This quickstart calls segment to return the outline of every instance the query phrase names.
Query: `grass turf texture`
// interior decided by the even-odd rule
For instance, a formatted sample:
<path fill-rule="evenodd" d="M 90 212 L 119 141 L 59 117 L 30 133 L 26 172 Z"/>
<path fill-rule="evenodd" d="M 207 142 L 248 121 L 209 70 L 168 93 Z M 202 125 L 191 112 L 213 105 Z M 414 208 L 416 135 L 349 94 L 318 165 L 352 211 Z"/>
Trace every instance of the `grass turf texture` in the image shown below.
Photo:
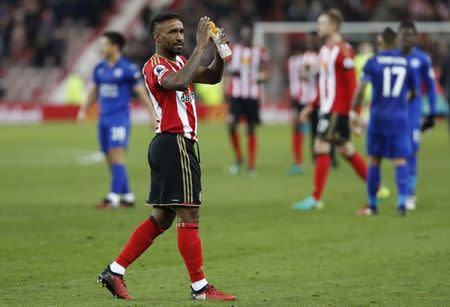
<path fill-rule="evenodd" d="M 392 165 L 386 161 L 383 166 L 383 181 L 394 193 L 381 207 L 379 217 L 357 218 L 354 213 L 365 201 L 365 187 L 342 159 L 340 170 L 331 171 L 324 198 L 325 210 L 318 212 L 295 212 L 290 209 L 292 202 L 310 194 L 312 167 L 307 154 L 305 175 L 287 178 L 286 173 L 290 163 L 290 128 L 286 126 L 264 126 L 259 131 L 258 174 L 250 179 L 245 173 L 235 177 L 228 175 L 226 167 L 233 161 L 224 125 L 208 123 L 200 126 L 204 203 L 201 214 L 201 232 L 208 280 L 219 288 L 237 294 L 238 300 L 234 303 L 203 303 L 190 301 L 188 275 L 177 249 L 175 228 L 169 229 L 128 271 L 126 277 L 129 289 L 136 300 L 130 303 L 116 300 L 95 282 L 97 275 L 116 256 L 136 225 L 149 215 L 151 209 L 142 205 L 147 195 L 149 173 L 146 156 L 151 133 L 146 126 L 133 126 L 130 150 L 127 161 L 132 187 L 137 196 L 138 208 L 98 212 L 93 206 L 108 190 L 109 175 L 104 163 L 80 164 L 79 160 L 97 150 L 95 125 L 58 124 L 2 127 L 0 159 L 1 178 L 0 233 L 0 305 L 67 306 L 197 306 L 202 305 L 273 306 L 448 306 L 450 299 L 450 240 L 449 205 L 450 153 L 445 125 L 441 124 L 423 137 L 423 149 L 420 154 L 419 201 L 417 211 L 405 218 L 395 216 L 395 188 Z M 362 149 L 363 138 L 355 140 Z"/>

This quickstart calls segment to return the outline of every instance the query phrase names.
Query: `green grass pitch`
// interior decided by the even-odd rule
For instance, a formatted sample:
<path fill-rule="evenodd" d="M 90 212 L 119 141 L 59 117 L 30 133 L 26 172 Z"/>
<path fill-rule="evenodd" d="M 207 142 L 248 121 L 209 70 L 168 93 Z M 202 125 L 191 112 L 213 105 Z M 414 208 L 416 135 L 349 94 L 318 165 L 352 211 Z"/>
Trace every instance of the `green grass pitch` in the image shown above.
<path fill-rule="evenodd" d="M 175 227 L 169 230 L 127 271 L 126 278 L 129 290 L 137 299 L 131 303 L 116 300 L 96 282 L 97 275 L 118 253 L 136 225 L 150 214 L 150 208 L 143 205 L 148 192 L 149 172 L 146 159 L 147 149 L 152 133 L 146 126 L 133 126 L 130 150 L 127 161 L 131 183 L 139 201 L 136 209 L 102 212 L 94 210 L 94 204 L 104 196 L 108 189 L 109 174 L 103 162 L 93 163 L 97 149 L 95 125 L 54 124 L 1 127 L 0 140 L 1 199 L 0 212 L 0 306 L 297 306 L 450 306 L 450 150 L 446 127 L 443 123 L 423 137 L 423 149 L 420 153 L 420 174 L 418 186 L 418 210 L 406 218 L 395 216 L 395 188 L 392 165 L 387 161 L 383 164 L 383 181 L 393 192 L 391 198 L 382 204 L 379 217 L 357 218 L 354 211 L 365 201 L 365 187 L 342 159 L 340 169 L 331 171 L 324 198 L 326 208 L 322 211 L 301 213 L 290 210 L 291 203 L 311 193 L 312 169 L 308 153 L 305 158 L 306 173 L 298 177 L 287 177 L 286 173 L 291 161 L 290 146 L 290 128 L 286 125 L 263 126 L 259 130 L 258 174 L 250 179 L 245 173 L 235 177 L 229 175 L 226 168 L 233 159 L 223 123 L 207 123 L 200 126 L 200 141 L 203 178 L 203 201 L 201 227 L 207 279 L 219 288 L 237 294 L 236 303 L 203 303 L 189 301 L 189 282 L 186 270 L 177 249 Z M 363 149 L 363 137 L 355 140 L 359 148 Z"/>

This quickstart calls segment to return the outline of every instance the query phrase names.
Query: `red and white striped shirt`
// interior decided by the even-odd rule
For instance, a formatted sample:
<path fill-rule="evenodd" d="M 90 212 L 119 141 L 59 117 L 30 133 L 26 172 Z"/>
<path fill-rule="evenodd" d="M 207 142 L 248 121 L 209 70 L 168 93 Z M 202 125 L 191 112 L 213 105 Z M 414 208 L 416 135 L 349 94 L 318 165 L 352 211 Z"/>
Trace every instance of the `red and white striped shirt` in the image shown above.
<path fill-rule="evenodd" d="M 319 59 L 317 53 L 309 51 L 303 54 L 291 56 L 288 61 L 289 85 L 290 93 L 291 97 L 299 103 L 305 105 L 312 103 L 318 98 L 318 84 L 317 75 L 319 71 Z M 302 75 L 307 78 L 302 79 Z M 305 70 L 309 67 L 309 71 Z"/>
<path fill-rule="evenodd" d="M 320 114 L 335 113 L 341 114 L 347 116 L 350 110 L 352 98 L 356 87 L 356 77 L 354 65 L 354 53 L 352 48 L 348 42 L 341 42 L 330 46 L 325 45 L 321 48 L 319 56 L 320 64 L 320 76 L 319 80 L 320 100 Z"/>
<path fill-rule="evenodd" d="M 261 91 L 260 85 L 258 82 L 260 78 L 260 74 L 262 67 L 262 65 L 268 61 L 268 55 L 265 49 L 256 46 L 248 47 L 237 44 L 232 47 L 232 56 L 229 63 L 228 70 L 232 75 L 228 93 L 231 97 L 238 98 L 244 98 L 259 99 Z"/>
<path fill-rule="evenodd" d="M 194 89 L 192 83 L 185 91 L 169 90 L 162 87 L 162 82 L 168 74 L 179 71 L 186 63 L 187 59 L 182 56 L 177 56 L 176 61 L 172 61 L 157 55 L 154 55 L 146 62 L 143 68 L 143 73 L 148 91 L 155 110 L 157 119 L 159 123 L 156 133 L 169 133 L 180 134 L 189 139 L 197 140 L 197 115 L 195 101 Z"/>

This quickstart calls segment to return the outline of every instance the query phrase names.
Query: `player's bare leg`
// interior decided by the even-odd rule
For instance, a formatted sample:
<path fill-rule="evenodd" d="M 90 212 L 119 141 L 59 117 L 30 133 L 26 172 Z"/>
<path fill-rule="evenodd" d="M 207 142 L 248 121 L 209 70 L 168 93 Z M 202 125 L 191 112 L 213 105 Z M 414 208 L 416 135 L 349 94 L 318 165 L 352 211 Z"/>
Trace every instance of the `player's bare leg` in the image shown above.
<path fill-rule="evenodd" d="M 133 299 L 133 297 L 129 294 L 123 277 L 127 268 L 152 244 L 155 239 L 172 225 L 176 215 L 172 209 L 165 207 L 155 207 L 151 216 L 151 217 L 142 222 L 134 231 L 127 243 L 119 255 L 104 271 L 99 274 L 98 281 L 111 292 L 112 295 L 121 299 Z"/>
<path fill-rule="evenodd" d="M 178 220 L 177 226 L 178 230 L 178 247 L 187 268 L 191 281 L 191 297 L 195 300 L 211 300 L 230 301 L 235 300 L 235 296 L 223 292 L 213 287 L 206 279 L 203 270 L 203 253 L 198 229 L 199 225 L 199 208 L 193 207 L 175 207 Z"/>
<path fill-rule="evenodd" d="M 125 157 L 126 151 L 124 147 L 117 147 L 109 150 L 106 156 L 110 171 L 111 175 L 111 189 L 106 198 L 100 203 L 97 206 L 98 209 L 103 209 L 123 207 L 134 207 L 135 197 L 133 193 L 131 193 L 128 182 L 128 177 L 127 172 L 125 166 Z"/>

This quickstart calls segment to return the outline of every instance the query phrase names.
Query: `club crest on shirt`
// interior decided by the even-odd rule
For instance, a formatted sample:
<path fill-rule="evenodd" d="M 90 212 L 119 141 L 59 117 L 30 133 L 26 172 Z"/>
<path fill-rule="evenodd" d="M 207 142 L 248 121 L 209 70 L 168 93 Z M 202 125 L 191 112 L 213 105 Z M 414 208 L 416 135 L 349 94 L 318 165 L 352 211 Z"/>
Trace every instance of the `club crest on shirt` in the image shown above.
<path fill-rule="evenodd" d="M 412 58 L 410 64 L 411 62 L 411 67 L 415 68 L 416 69 L 420 67 L 420 60 L 417 58 Z"/>
<path fill-rule="evenodd" d="M 121 68 L 118 68 L 114 69 L 113 73 L 114 77 L 119 78 L 123 75 L 123 70 Z"/>

